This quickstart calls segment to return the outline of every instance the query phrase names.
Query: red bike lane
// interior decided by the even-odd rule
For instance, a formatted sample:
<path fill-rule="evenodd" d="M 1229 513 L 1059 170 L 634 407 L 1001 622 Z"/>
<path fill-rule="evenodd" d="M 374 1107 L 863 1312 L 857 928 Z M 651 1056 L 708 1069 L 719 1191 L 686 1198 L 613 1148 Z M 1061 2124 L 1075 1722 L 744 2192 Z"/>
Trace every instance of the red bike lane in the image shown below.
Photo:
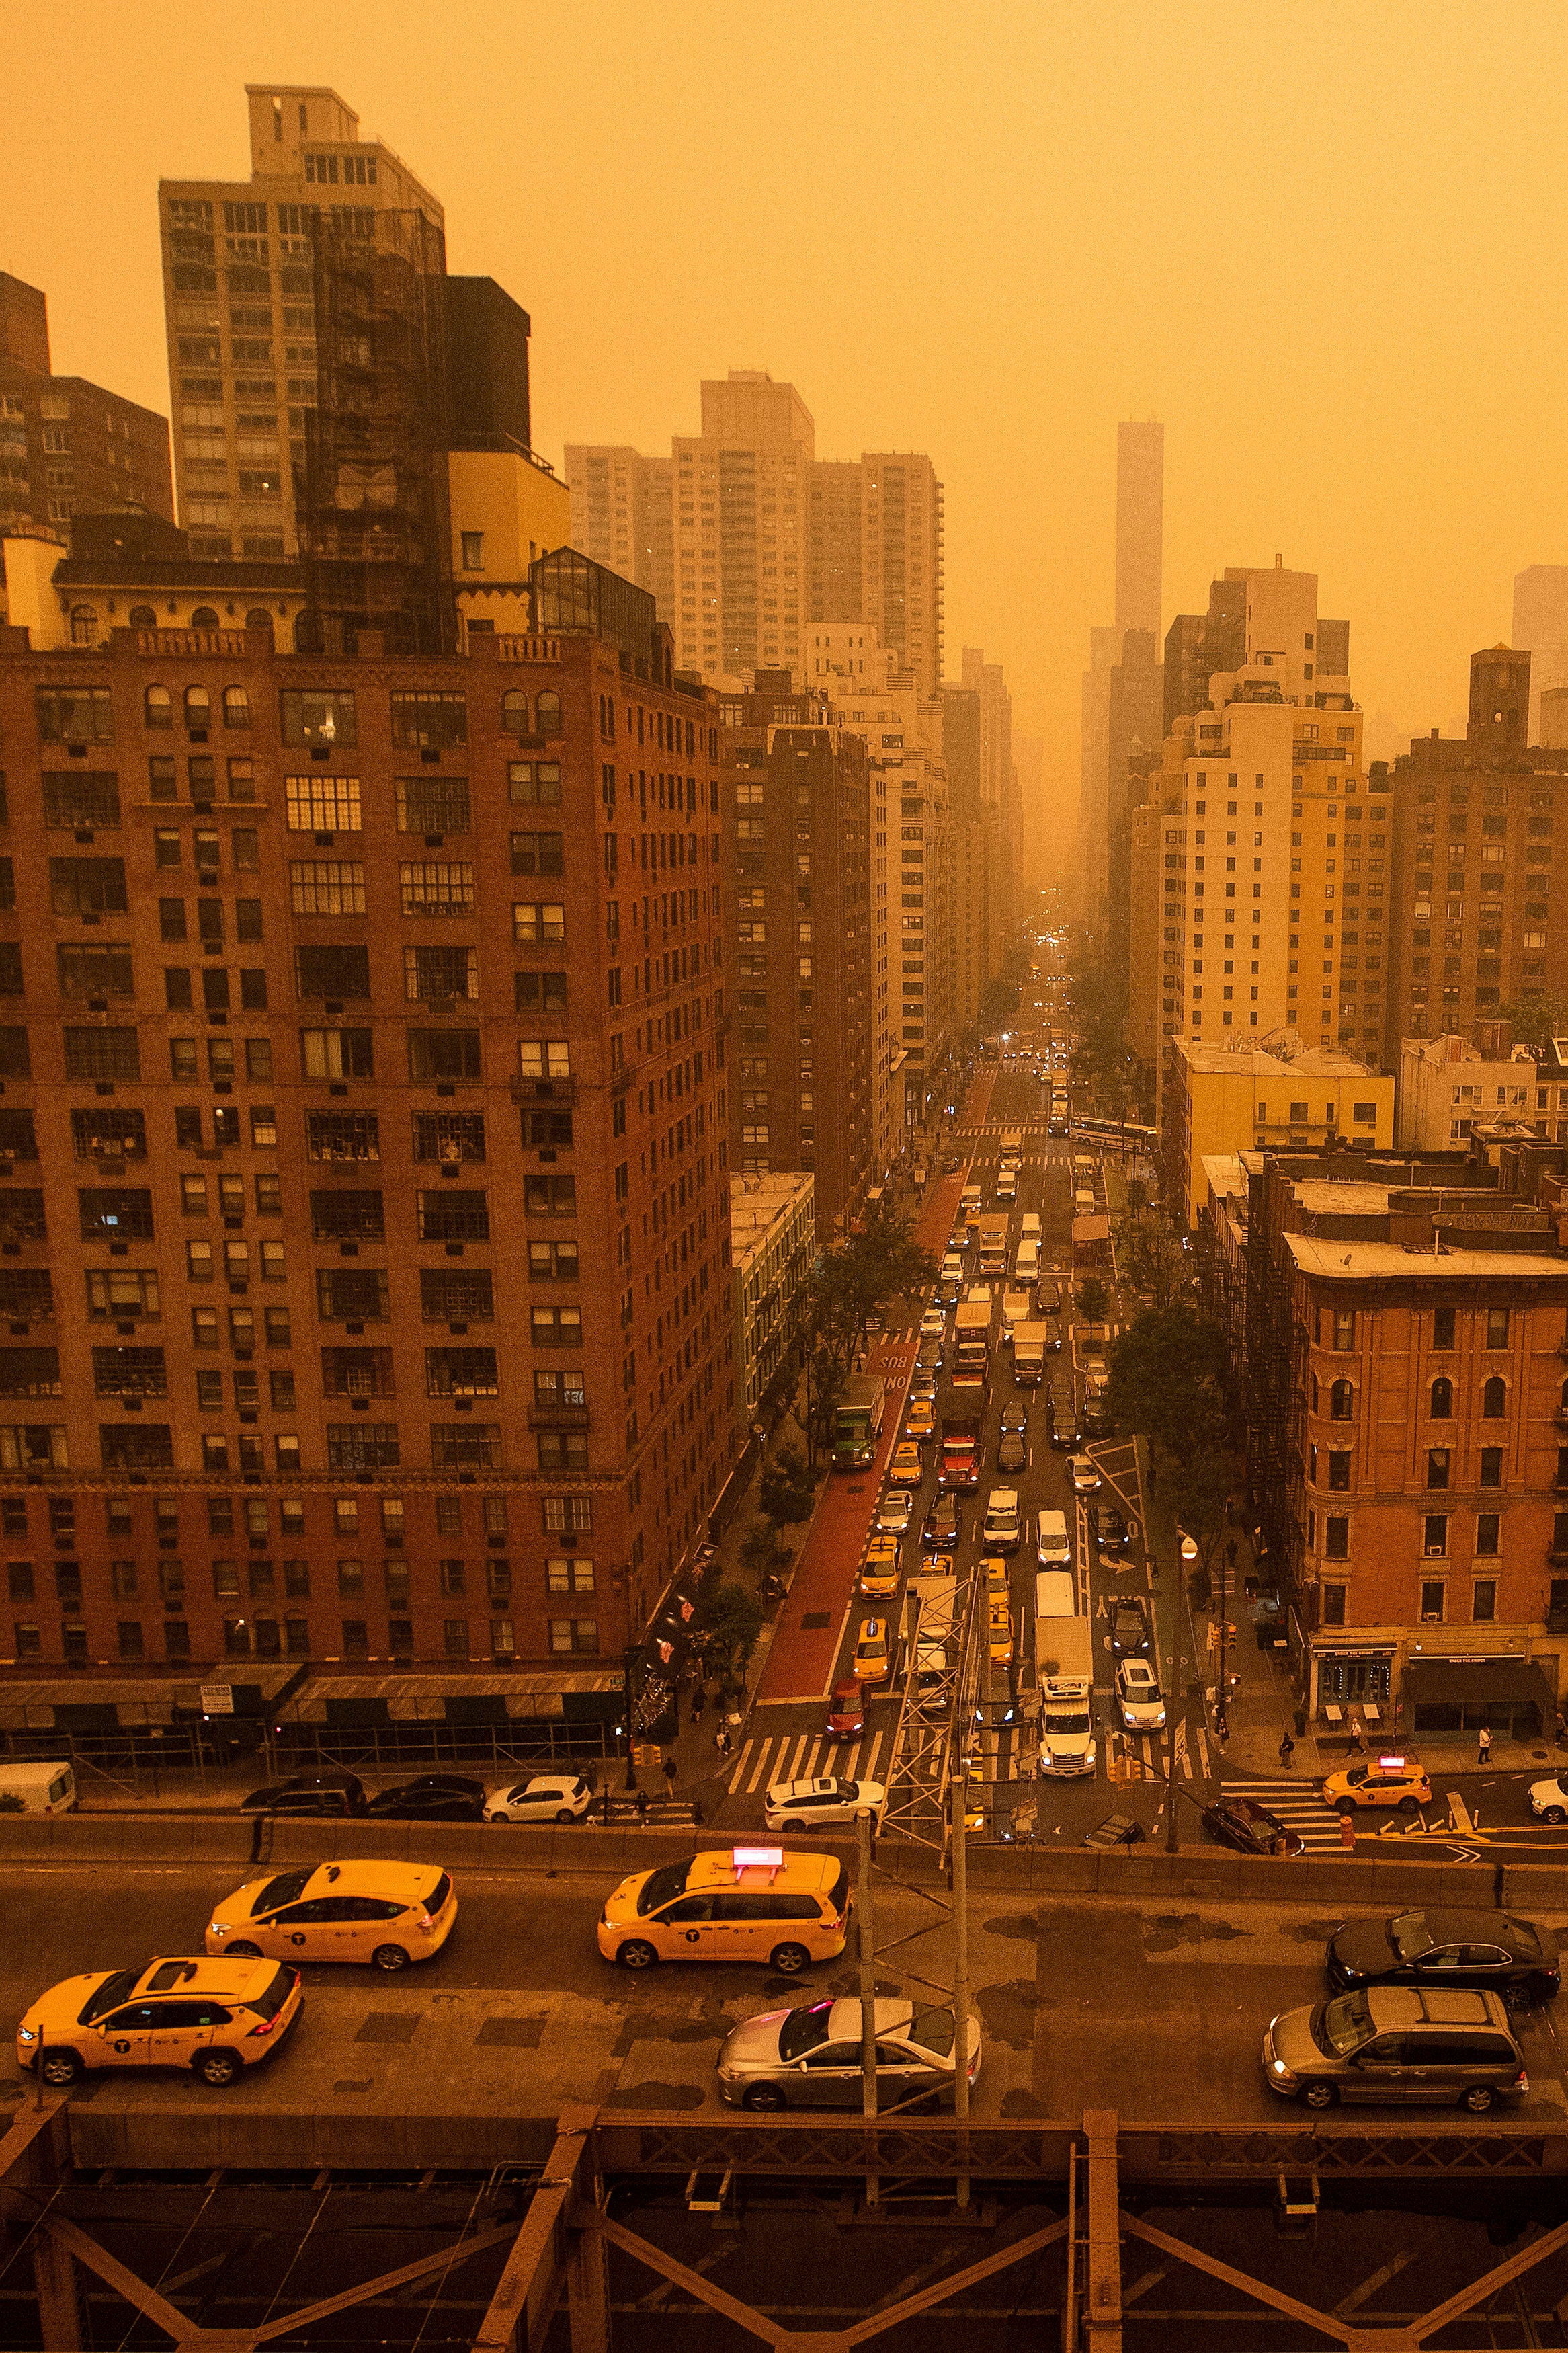
<path fill-rule="evenodd" d="M 756 1690 L 755 1700 L 762 1704 L 818 1699 L 829 1690 L 846 1613 L 892 1449 L 897 1440 L 918 1346 L 918 1338 L 882 1334 L 874 1342 L 866 1358 L 866 1369 L 885 1376 L 889 1403 L 874 1464 L 853 1474 L 829 1472 L 811 1523 Z M 939 1257 L 952 1226 L 964 1180 L 962 1175 L 939 1182 L 917 1226 L 916 1240 Z"/>

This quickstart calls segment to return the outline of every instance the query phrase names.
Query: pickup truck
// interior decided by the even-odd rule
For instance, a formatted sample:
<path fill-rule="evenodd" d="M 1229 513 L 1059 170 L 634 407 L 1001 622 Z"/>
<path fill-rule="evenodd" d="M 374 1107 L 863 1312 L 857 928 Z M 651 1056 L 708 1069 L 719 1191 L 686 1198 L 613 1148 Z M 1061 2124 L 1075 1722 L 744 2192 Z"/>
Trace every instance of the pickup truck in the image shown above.
<path fill-rule="evenodd" d="M 983 1450 L 983 1419 L 976 1417 L 943 1417 L 938 1485 L 943 1488 L 973 1488 L 977 1485 Z"/>

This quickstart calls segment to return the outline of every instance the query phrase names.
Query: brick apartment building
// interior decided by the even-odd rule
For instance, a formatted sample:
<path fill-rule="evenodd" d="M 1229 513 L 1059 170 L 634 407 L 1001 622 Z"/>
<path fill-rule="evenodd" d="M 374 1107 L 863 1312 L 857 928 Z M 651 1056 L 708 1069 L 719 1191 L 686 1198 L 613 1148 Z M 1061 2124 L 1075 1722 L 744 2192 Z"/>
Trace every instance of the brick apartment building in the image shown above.
<path fill-rule="evenodd" d="M 1418 1733 L 1549 1723 L 1568 1669 L 1568 1250 L 1563 1242 L 1563 1152 L 1536 1141 L 1491 1145 L 1483 1131 L 1469 1152 L 1396 1160 L 1352 1153 L 1240 1155 L 1248 1177 L 1247 1293 L 1248 1413 L 1254 1490 L 1290 1630 L 1292 1658 L 1310 1715 L 1330 1729 L 1353 1706 Z"/>
<path fill-rule="evenodd" d="M 729 935 L 733 944 L 737 1050 L 728 1077 L 731 1164 L 750 1173 L 797 1169 L 815 1174 L 817 1233 L 825 1240 L 865 1193 L 873 1167 L 871 777 L 864 735 L 827 724 L 813 694 L 791 691 L 788 672 L 762 671 L 752 691 L 721 698 L 726 859 L 735 884 Z"/>
<path fill-rule="evenodd" d="M 24 630 L 0 631 L 0 756 L 4 763 L 0 1044 L 0 1520 L 6 1559 L 0 1666 L 237 1660 L 554 1662 L 621 1652 L 701 1525 L 735 1450 L 716 713 L 701 692 L 677 686 L 650 598 L 568 554 L 535 572 L 546 633 L 473 636 L 468 656 L 389 660 L 368 632 L 352 659 L 279 654 L 264 629 L 116 630 L 92 651 L 32 651 Z"/>

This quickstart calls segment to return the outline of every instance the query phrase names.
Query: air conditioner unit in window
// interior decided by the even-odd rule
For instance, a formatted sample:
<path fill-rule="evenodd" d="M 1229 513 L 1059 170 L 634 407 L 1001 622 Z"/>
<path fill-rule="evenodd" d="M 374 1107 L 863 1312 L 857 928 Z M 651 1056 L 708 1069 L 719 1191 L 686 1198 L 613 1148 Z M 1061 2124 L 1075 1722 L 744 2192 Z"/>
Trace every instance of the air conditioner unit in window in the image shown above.
<path fill-rule="evenodd" d="M 1437 1623 L 1442 1622 L 1440 1613 L 1436 1612 L 1423 1613 L 1422 1623 Z"/>

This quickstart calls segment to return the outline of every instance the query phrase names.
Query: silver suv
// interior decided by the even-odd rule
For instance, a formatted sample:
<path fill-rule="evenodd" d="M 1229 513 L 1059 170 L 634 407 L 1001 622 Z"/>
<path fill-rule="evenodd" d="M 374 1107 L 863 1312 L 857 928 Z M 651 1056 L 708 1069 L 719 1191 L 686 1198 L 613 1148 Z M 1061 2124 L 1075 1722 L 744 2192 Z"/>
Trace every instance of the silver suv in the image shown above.
<path fill-rule="evenodd" d="M 1276 2016 L 1265 2034 L 1262 2052 L 1263 2077 L 1270 2089 L 1318 2110 L 1340 2102 L 1382 2104 L 1459 2104 L 1477 2115 L 1489 2110 L 1498 2095 L 1521 2095 L 1530 2090 L 1525 2061 L 1500 1996 L 1484 1991 L 1376 1986 Z"/>

